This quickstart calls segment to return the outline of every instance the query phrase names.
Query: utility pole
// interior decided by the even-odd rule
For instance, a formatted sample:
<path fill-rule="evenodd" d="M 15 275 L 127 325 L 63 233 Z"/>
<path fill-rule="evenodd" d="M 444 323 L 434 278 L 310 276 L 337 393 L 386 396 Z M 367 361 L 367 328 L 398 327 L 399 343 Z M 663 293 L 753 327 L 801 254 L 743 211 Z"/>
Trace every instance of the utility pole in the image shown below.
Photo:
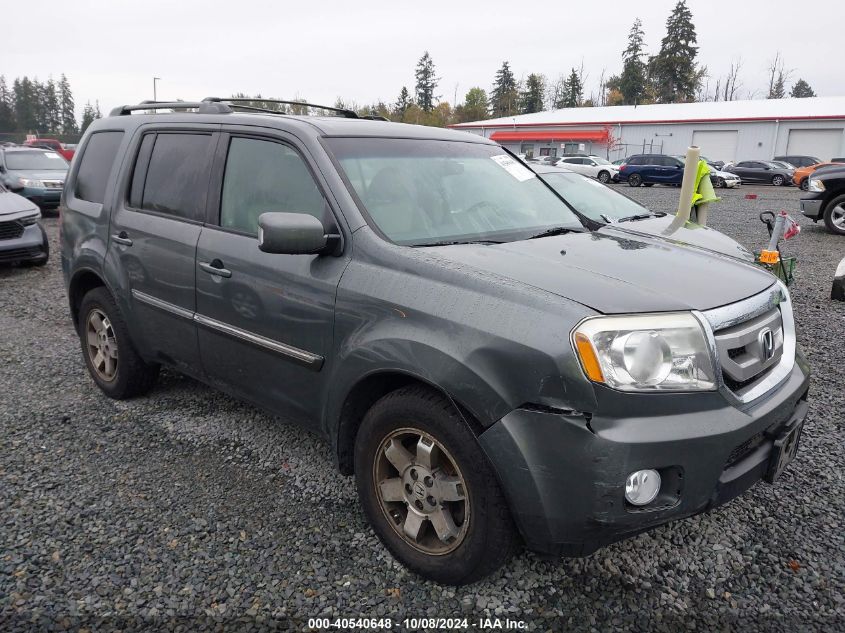
<path fill-rule="evenodd" d="M 153 77 L 153 85 L 154 101 L 157 101 L 157 97 L 156 82 L 162 79 L 159 77 Z"/>

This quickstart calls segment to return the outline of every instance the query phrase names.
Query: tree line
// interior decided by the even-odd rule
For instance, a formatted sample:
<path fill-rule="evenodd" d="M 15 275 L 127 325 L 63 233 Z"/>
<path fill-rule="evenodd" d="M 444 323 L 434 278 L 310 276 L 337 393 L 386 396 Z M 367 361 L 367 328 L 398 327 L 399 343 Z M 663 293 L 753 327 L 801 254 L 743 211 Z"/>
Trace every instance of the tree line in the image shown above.
<path fill-rule="evenodd" d="M 63 73 L 57 82 L 51 77 L 45 82 L 27 77 L 15 78 L 10 88 L 4 75 L 0 75 L 0 133 L 36 133 L 41 136 L 54 135 L 74 136 L 82 133 L 96 119 L 102 116 L 97 102 L 92 106 L 89 101 L 84 107 L 81 121 L 77 122 L 75 110 L 75 102 L 69 82 Z"/>
<path fill-rule="evenodd" d="M 403 85 L 396 101 L 390 104 L 379 102 L 363 106 L 339 98 L 335 105 L 350 108 L 364 114 L 376 114 L 396 121 L 439 126 L 572 107 L 734 100 L 742 98 L 800 98 L 817 96 L 805 79 L 799 78 L 788 88 L 794 70 L 787 68 L 781 54 L 777 53 L 767 69 L 769 82 L 767 93 L 743 92 L 741 57 L 733 60 L 727 75 L 714 77 L 698 60 L 697 36 L 692 13 L 684 0 L 679 0 L 666 20 L 666 31 L 657 53 L 651 56 L 647 52 L 642 22 L 638 17 L 630 29 L 625 47 L 621 53 L 621 72 L 609 76 L 604 68 L 598 78 L 598 89 L 586 95 L 589 74 L 582 63 L 552 81 L 540 73 L 531 73 L 522 79 L 517 78 L 508 61 L 504 61 L 495 74 L 489 91 L 479 86 L 472 87 L 465 94 L 462 103 L 456 106 L 441 100 L 436 91 L 441 82 L 430 54 L 427 50 L 417 63 L 412 91 Z"/>

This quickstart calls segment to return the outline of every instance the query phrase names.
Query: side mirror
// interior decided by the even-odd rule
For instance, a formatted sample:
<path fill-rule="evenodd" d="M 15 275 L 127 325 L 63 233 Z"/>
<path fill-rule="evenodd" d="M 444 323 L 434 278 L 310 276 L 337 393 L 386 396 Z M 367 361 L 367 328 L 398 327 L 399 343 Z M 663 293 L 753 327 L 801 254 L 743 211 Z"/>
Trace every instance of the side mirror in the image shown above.
<path fill-rule="evenodd" d="M 279 254 L 314 254 L 322 252 L 326 247 L 331 236 L 327 235 L 322 222 L 314 216 L 302 213 L 267 212 L 260 215 L 258 220 L 259 228 L 259 249 L 264 252 Z"/>

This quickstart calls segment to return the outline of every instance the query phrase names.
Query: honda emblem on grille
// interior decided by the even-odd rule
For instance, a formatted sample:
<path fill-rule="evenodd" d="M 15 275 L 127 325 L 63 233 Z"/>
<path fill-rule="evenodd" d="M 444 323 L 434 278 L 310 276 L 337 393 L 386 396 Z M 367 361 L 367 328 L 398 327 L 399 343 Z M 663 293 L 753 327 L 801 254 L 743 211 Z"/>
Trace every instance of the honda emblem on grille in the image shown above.
<path fill-rule="evenodd" d="M 770 328 L 766 327 L 761 330 L 758 335 L 758 340 L 760 345 L 761 357 L 764 362 L 769 361 L 774 355 L 775 350 L 774 343 L 774 334 Z"/>

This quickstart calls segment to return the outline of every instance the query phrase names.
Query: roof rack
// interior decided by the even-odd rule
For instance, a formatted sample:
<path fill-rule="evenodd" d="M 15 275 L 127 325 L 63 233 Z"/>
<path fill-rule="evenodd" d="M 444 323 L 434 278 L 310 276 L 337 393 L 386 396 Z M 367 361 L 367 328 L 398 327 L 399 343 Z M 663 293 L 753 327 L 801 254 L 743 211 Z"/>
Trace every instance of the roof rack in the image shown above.
<path fill-rule="evenodd" d="M 201 102 L 186 102 L 182 101 L 170 102 L 164 102 L 147 100 L 135 105 L 129 105 L 117 106 L 110 112 L 109 116 L 122 116 L 129 115 L 134 111 L 154 110 L 165 109 L 196 109 L 199 114 L 210 114 L 231 113 L 232 109 L 225 104 L 221 103 L 213 103 L 205 100 Z"/>
<path fill-rule="evenodd" d="M 311 107 L 336 112 L 347 118 L 361 118 L 354 111 L 347 109 L 315 104 L 299 101 L 282 100 L 258 98 L 230 98 L 206 97 L 202 102 L 219 103 L 240 107 L 238 104 L 243 102 L 250 103 L 271 103 L 289 105 L 304 107 Z M 283 114 L 268 109 L 267 111 L 280 114 Z M 255 109 L 261 111 L 260 107 Z"/>

